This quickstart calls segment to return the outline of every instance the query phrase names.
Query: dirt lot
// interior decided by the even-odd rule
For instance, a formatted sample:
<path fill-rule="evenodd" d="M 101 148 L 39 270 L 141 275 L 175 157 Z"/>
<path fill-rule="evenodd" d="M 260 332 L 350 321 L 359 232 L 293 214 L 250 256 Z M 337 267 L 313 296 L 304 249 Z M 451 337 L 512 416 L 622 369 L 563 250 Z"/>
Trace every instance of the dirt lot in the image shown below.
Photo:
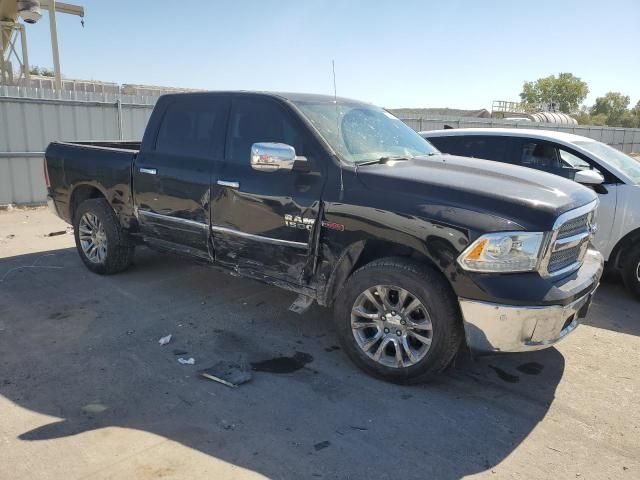
<path fill-rule="evenodd" d="M 455 479 L 463 477 L 573 479 L 640 478 L 640 304 L 616 284 L 602 284 L 587 322 L 557 347 L 542 352 L 480 359 L 461 358 L 437 384 L 405 388 L 373 380 L 356 369 L 339 349 L 329 321 L 330 312 L 317 306 L 302 317 L 287 311 L 294 295 L 178 258 L 139 249 L 134 267 L 122 275 L 103 277 L 87 272 L 76 254 L 70 233 L 47 237 L 46 233 L 64 231 L 67 226 L 43 209 L 0 213 L 0 479 L 107 478 L 352 478 Z M 253 380 L 235 390 L 197 377 L 197 371 L 223 358 L 254 362 L 297 353 L 306 352 L 314 359 L 301 369 L 287 373 L 254 372 Z M 196 360 L 194 366 L 178 364 L 175 349 Z M 173 343 L 160 347 L 157 339 L 171 332 Z"/>

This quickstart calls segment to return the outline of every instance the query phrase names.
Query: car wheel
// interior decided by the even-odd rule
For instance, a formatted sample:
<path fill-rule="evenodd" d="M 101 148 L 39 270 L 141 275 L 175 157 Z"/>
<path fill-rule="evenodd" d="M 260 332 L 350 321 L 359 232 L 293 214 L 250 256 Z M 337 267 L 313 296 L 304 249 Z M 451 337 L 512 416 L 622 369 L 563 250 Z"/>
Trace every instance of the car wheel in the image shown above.
<path fill-rule="evenodd" d="M 82 260 L 89 270 L 99 274 L 111 274 L 120 272 L 128 268 L 132 262 L 135 248 L 128 238 L 127 234 L 120 225 L 114 211 L 105 199 L 90 199 L 83 202 L 78 208 L 74 217 L 74 233 L 77 250 Z"/>
<path fill-rule="evenodd" d="M 346 352 L 356 365 L 371 375 L 391 382 L 409 384 L 426 382 L 432 379 L 448 366 L 458 351 L 463 338 L 463 330 L 460 312 L 454 295 L 449 285 L 439 272 L 429 266 L 417 263 L 404 258 L 385 258 L 365 265 L 350 276 L 335 303 L 334 318 L 341 342 Z"/>
<path fill-rule="evenodd" d="M 640 243 L 631 248 L 631 250 L 624 256 L 623 277 L 624 283 L 627 289 L 636 295 L 640 297 Z"/>

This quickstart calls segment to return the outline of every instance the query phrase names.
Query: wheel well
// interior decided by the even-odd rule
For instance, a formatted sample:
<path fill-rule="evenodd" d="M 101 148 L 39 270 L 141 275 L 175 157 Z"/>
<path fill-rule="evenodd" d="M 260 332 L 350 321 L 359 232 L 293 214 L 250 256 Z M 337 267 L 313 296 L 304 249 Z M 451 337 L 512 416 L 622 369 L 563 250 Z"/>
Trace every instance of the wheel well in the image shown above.
<path fill-rule="evenodd" d="M 621 239 L 618 242 L 612 251 L 609 262 L 617 269 L 619 269 L 623 263 L 625 254 L 629 249 L 633 245 L 640 242 L 640 227 L 630 232 Z"/>
<path fill-rule="evenodd" d="M 386 257 L 406 257 L 414 260 L 420 263 L 427 263 L 434 267 L 434 262 L 424 254 L 410 247 L 391 242 L 374 240 L 366 242 L 364 248 L 350 273 L 373 261 Z"/>
<path fill-rule="evenodd" d="M 72 191 L 69 208 L 69 215 L 72 222 L 78 207 L 85 201 L 89 199 L 98 198 L 105 198 L 102 192 L 97 188 L 93 186 L 89 185 L 81 185 Z"/>
<path fill-rule="evenodd" d="M 375 240 L 371 240 L 363 242 L 358 242 L 350 246 L 341 257 L 338 261 L 327 284 L 324 295 L 318 297 L 318 301 L 321 305 L 330 306 L 346 281 L 353 272 L 367 264 L 379 259 L 387 257 L 403 257 L 411 259 L 419 263 L 427 264 L 433 267 L 435 271 L 442 272 L 435 263 L 426 255 L 413 248 L 392 242 Z"/>

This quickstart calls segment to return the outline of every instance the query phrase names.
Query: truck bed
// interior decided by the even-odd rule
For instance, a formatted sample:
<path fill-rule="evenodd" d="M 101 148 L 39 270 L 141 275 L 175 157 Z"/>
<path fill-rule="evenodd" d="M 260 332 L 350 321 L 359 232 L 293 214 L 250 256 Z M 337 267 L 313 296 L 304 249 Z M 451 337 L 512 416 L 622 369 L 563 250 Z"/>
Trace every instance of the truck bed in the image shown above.
<path fill-rule="evenodd" d="M 113 149 L 126 150 L 139 151 L 141 146 L 141 141 L 135 141 L 131 140 L 129 141 L 88 141 L 66 142 L 60 142 L 65 144 L 74 145 L 78 145 L 92 147 L 106 148 Z"/>
<path fill-rule="evenodd" d="M 45 160 L 50 181 L 49 196 L 54 203 L 58 214 L 71 224 L 74 207 L 78 200 L 91 195 L 92 188 L 99 191 L 114 207 L 117 213 L 122 214 L 121 219 L 131 215 L 132 210 L 131 177 L 132 166 L 139 151 L 140 142 L 125 141 L 125 142 L 103 141 L 99 142 L 52 142 L 45 152 Z M 81 196 L 74 199 L 76 193 Z"/>

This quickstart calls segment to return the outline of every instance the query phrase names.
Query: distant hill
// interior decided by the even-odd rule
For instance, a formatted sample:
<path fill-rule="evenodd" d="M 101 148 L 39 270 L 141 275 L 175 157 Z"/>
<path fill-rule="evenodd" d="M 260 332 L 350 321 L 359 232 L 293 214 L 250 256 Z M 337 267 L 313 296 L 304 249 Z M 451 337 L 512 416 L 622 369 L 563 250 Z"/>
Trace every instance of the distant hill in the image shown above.
<path fill-rule="evenodd" d="M 397 117 L 407 117 L 411 118 L 422 117 L 439 117 L 443 116 L 462 117 L 491 118 L 490 112 L 485 109 L 474 110 L 470 110 L 446 108 L 398 108 L 396 109 L 386 109 Z"/>

